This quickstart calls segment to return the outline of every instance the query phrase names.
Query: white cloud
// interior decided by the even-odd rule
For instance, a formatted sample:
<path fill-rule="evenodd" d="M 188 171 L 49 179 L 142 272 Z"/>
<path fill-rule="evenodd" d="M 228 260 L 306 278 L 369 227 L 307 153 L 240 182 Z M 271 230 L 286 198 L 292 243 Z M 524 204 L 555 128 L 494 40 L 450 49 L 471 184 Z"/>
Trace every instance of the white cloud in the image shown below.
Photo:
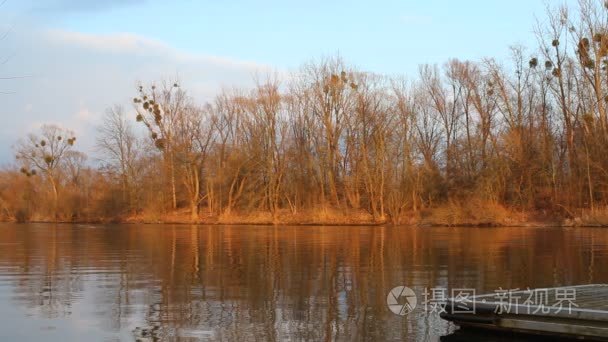
<path fill-rule="evenodd" d="M 270 66 L 262 65 L 258 63 L 233 59 L 230 58 L 184 52 L 173 48 L 167 44 L 157 40 L 130 33 L 100 34 L 90 34 L 78 32 L 61 30 L 47 30 L 45 32 L 50 42 L 72 45 L 108 53 L 125 54 L 152 57 L 152 56 L 173 58 L 177 63 L 190 63 L 199 62 L 230 68 L 237 68 L 248 69 L 252 72 L 263 70 L 270 70 Z"/>
<path fill-rule="evenodd" d="M 0 110 L 0 164 L 11 160 L 12 153 L 10 147 L 15 141 L 43 123 L 53 123 L 75 130 L 82 148 L 88 153 L 93 140 L 94 128 L 105 109 L 115 104 L 121 104 L 130 109 L 130 99 L 136 95 L 136 85 L 138 81 L 146 83 L 178 77 L 182 86 L 200 103 L 209 100 L 223 87 L 250 87 L 253 83 L 253 74 L 272 72 L 271 67 L 253 62 L 181 51 L 162 42 L 128 33 L 99 35 L 59 30 L 32 30 L 17 32 L 4 42 L 5 51 L 14 51 L 18 54 L 0 70 L 0 75 L 8 73 L 12 75 L 32 75 L 32 77 L 0 82 L 0 90 L 14 92 L 10 95 L 2 95 L 3 106 Z"/>
<path fill-rule="evenodd" d="M 82 108 L 76 115 L 76 119 L 83 121 L 93 121 L 94 117 L 94 115 L 91 111 L 86 108 Z"/>
<path fill-rule="evenodd" d="M 143 37 L 129 33 L 101 34 L 96 35 L 72 31 L 53 29 L 43 31 L 48 40 L 56 43 L 69 44 L 85 48 L 99 50 L 108 52 L 129 53 L 134 53 L 138 54 L 144 52 L 149 52 L 158 49 L 168 50 L 167 46 L 159 41 Z"/>

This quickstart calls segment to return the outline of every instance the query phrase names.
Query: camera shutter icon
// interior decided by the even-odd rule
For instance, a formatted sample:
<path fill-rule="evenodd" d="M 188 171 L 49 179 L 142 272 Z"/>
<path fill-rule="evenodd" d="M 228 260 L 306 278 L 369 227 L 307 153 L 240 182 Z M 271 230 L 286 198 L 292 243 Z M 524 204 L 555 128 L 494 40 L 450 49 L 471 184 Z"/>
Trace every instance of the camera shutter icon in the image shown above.
<path fill-rule="evenodd" d="M 389 310 L 398 315 L 404 316 L 412 312 L 416 308 L 417 302 L 417 296 L 411 288 L 404 286 L 397 286 L 390 291 L 387 296 L 387 303 Z"/>

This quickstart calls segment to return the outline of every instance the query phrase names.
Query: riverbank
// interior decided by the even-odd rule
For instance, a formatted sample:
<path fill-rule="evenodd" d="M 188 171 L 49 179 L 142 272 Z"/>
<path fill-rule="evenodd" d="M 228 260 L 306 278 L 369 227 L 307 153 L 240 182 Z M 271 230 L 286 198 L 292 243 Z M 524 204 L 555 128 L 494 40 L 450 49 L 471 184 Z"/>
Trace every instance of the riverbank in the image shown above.
<path fill-rule="evenodd" d="M 35 217 L 25 221 L 37 223 L 142 224 L 191 224 L 214 225 L 288 225 L 317 226 L 321 225 L 342 226 L 376 226 L 389 225 L 431 227 L 497 227 L 501 226 L 520 227 L 537 227 L 544 226 L 567 227 L 608 227 L 608 210 L 596 211 L 581 211 L 576 215 L 564 216 L 560 213 L 552 213 L 545 211 L 525 212 L 508 209 L 498 205 L 478 204 L 470 203 L 466 205 L 447 204 L 437 207 L 402 213 L 396 221 L 387 216 L 382 218 L 374 217 L 367 211 L 351 209 L 341 210 L 332 209 L 316 210 L 304 210 L 295 213 L 287 210 L 280 211 L 275 216 L 268 212 L 234 212 L 222 215 L 212 215 L 200 214 L 198 219 L 193 220 L 189 212 L 182 210 L 169 213 L 141 213 L 137 215 L 127 215 L 119 217 L 82 217 L 69 220 L 55 220 L 43 217 Z M 5 217 L 1 221 L 17 222 L 17 220 Z"/>

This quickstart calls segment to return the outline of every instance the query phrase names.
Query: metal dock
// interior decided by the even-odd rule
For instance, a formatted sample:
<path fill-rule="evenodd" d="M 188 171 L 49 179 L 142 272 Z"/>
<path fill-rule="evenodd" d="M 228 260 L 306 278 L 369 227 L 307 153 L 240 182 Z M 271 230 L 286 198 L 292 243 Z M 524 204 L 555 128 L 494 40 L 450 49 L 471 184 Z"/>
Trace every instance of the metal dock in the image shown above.
<path fill-rule="evenodd" d="M 575 338 L 579 339 L 608 341 L 608 284 L 591 284 L 566 287 L 560 287 L 517 290 L 499 290 L 491 294 L 468 296 L 454 296 L 448 299 L 441 317 L 458 325 L 463 329 L 489 329 L 497 331 L 506 331 L 516 333 L 542 335 L 550 337 Z"/>

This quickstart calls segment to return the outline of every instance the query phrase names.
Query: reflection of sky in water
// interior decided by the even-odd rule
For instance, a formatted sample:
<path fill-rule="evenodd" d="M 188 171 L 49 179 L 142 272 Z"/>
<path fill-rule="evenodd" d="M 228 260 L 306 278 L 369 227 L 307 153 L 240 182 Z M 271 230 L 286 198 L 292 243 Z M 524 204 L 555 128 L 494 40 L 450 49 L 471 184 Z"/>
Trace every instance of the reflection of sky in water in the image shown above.
<path fill-rule="evenodd" d="M 112 314 L 106 311 L 112 309 L 100 306 L 96 299 L 105 290 L 94 285 L 99 281 L 105 281 L 95 276 L 89 276 L 82 279 L 88 285 L 70 299 L 69 304 L 53 303 L 50 297 L 41 292 L 38 302 L 39 306 L 35 306 L 32 300 L 27 298 L 28 294 L 15 289 L 6 277 L 0 277 L 0 316 L 2 320 L 0 332 L 0 341 L 32 341 L 41 339 L 52 342 L 108 340 L 132 340 L 132 335 L 128 329 L 122 330 L 108 329 L 101 317 Z M 51 306 L 55 308 L 49 318 L 48 311 L 44 306 Z M 0 269 L 0 273 L 4 273 L 4 270 Z"/>
<path fill-rule="evenodd" d="M 532 229 L 512 228 L 420 229 L 364 227 L 211 227 L 131 226 L 88 229 L 84 227 L 32 225 L 22 226 L 0 225 L 0 341 L 59 341 L 170 340 L 302 340 L 433 340 L 452 331 L 453 327 L 434 314 L 424 313 L 423 293 L 430 288 L 473 288 L 480 292 L 491 292 L 499 287 L 505 288 L 566 285 L 594 282 L 608 282 L 608 229 Z M 391 313 L 385 304 L 388 290 L 399 285 L 410 286 L 419 297 L 416 310 L 404 317 Z"/>

